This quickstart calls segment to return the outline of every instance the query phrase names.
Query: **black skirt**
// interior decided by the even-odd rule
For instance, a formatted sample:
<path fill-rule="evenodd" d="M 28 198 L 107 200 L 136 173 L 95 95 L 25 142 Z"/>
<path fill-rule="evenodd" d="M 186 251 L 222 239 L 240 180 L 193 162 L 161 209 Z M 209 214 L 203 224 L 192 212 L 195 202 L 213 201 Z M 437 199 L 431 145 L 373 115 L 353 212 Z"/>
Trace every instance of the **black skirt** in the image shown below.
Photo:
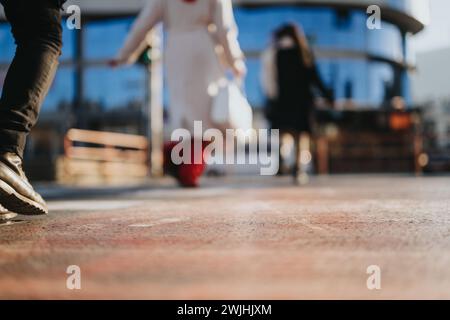
<path fill-rule="evenodd" d="M 312 125 L 314 117 L 314 108 L 312 103 L 305 105 L 298 102 L 290 101 L 284 102 L 272 100 L 268 102 L 266 110 L 266 115 L 272 129 L 278 129 L 282 131 L 290 131 L 312 133 Z"/>

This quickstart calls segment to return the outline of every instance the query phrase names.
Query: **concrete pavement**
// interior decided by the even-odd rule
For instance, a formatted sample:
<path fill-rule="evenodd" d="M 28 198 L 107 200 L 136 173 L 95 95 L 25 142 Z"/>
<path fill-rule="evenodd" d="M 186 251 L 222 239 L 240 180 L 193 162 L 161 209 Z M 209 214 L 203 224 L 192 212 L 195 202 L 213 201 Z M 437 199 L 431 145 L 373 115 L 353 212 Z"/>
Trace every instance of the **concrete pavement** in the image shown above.
<path fill-rule="evenodd" d="M 50 217 L 26 218 L 11 225 L 0 225 L 0 298 L 124 299 L 313 299 L 450 298 L 450 177 L 422 178 L 374 175 L 370 176 L 339 176 L 315 178 L 306 187 L 295 187 L 285 178 L 252 178 L 206 179 L 201 190 L 179 190 L 170 183 L 110 193 L 65 194 L 61 200 L 54 192 L 49 203 Z M 68 290 L 66 269 L 72 265 L 79 266 L 81 271 L 81 290 Z M 367 268 L 373 264 L 381 268 L 381 290 L 368 290 L 366 283 L 368 277 Z"/>

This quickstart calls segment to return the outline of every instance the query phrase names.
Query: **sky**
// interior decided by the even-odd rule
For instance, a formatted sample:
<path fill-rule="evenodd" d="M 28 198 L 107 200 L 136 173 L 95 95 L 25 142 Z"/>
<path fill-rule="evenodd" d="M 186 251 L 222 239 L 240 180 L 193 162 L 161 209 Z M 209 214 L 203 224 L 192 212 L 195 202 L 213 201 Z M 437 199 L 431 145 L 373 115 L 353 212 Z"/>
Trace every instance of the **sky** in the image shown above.
<path fill-rule="evenodd" d="M 430 0 L 431 12 L 430 23 L 425 30 L 420 33 L 413 38 L 412 45 L 416 52 L 423 52 L 441 48 L 450 47 L 450 0 Z"/>

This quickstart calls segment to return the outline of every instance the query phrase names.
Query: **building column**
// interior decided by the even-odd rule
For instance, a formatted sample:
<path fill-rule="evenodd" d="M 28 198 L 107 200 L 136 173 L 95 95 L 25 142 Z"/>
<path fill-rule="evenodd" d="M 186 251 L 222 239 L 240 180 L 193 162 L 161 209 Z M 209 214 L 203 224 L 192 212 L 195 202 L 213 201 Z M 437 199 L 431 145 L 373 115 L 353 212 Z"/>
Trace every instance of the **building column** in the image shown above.
<path fill-rule="evenodd" d="M 75 117 L 74 122 L 72 126 L 82 129 L 86 129 L 87 124 L 83 105 L 84 95 L 84 69 L 83 65 L 84 51 L 84 29 L 82 28 L 75 31 L 75 51 L 74 55 L 75 63 L 75 97 L 73 103 L 73 109 L 72 111 Z"/>
<path fill-rule="evenodd" d="M 401 80 L 400 78 L 401 84 L 401 94 L 404 99 L 408 106 L 411 102 L 410 83 L 408 67 L 408 62 L 409 58 L 407 42 L 408 40 L 408 34 L 404 31 L 401 32 L 402 44 L 402 55 L 404 67 L 401 73 Z"/>
<path fill-rule="evenodd" d="M 151 63 L 149 69 L 150 74 L 149 103 L 148 109 L 149 119 L 149 130 L 148 135 L 150 143 L 150 165 L 151 175 L 154 177 L 159 177 L 164 174 L 163 165 L 163 150 L 164 136 L 163 132 L 164 126 L 163 90 L 163 36 L 162 28 L 158 26 L 152 33 L 150 37 L 151 47 Z"/>

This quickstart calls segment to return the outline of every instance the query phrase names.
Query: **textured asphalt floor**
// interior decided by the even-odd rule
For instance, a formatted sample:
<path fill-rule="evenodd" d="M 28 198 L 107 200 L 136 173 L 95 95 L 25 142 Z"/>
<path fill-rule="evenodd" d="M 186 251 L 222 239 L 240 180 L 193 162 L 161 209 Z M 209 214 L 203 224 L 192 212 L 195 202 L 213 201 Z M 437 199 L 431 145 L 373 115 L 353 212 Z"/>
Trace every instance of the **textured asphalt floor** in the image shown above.
<path fill-rule="evenodd" d="M 90 191 L 88 195 L 64 195 L 65 200 L 53 195 L 49 204 L 51 212 L 49 217 L 23 218 L 8 225 L 0 225 L 0 298 L 79 299 L 357 299 L 450 298 L 450 177 L 420 178 L 401 176 L 375 176 L 339 176 L 314 178 L 309 186 L 295 187 L 285 178 L 252 178 L 206 179 L 203 188 L 196 190 L 180 190 L 168 183 L 162 186 L 111 193 Z M 81 269 L 81 290 L 69 290 L 66 285 L 67 268 L 73 264 Z M 381 267 L 381 290 L 367 290 L 367 268 L 373 265 Z"/>

